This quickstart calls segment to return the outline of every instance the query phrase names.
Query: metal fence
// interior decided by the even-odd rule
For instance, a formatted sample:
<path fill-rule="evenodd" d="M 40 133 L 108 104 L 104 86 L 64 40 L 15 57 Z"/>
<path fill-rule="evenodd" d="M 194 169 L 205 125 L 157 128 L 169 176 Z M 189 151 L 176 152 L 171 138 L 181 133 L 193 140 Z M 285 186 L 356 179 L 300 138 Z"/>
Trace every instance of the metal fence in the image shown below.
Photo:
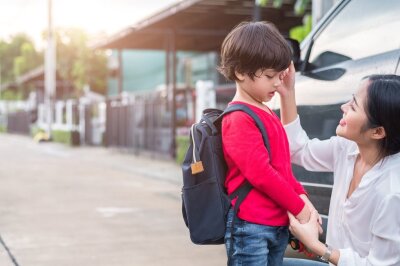
<path fill-rule="evenodd" d="M 155 94 L 137 95 L 132 99 L 126 100 L 108 100 L 106 110 L 106 119 L 105 142 L 106 146 L 112 146 L 122 148 L 126 148 L 135 152 L 135 153 L 148 152 L 161 156 L 168 157 L 172 154 L 172 133 L 170 113 L 167 109 L 165 100 L 154 93 Z"/>
<path fill-rule="evenodd" d="M 24 111 L 20 111 L 13 113 L 9 113 L 7 119 L 7 132 L 10 133 L 14 133 L 28 135 L 30 134 L 31 114 L 30 112 Z"/>

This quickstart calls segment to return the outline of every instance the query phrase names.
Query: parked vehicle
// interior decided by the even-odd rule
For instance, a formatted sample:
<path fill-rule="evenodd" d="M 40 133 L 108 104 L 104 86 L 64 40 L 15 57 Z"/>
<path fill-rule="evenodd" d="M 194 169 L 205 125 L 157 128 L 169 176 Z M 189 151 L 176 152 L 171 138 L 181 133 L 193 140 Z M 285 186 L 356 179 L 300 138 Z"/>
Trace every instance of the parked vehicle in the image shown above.
<path fill-rule="evenodd" d="M 344 102 L 348 101 L 356 90 L 361 79 L 369 74 L 400 74 L 399 62 L 400 58 L 400 0 L 384 0 L 380 1 L 366 0 L 343 0 L 333 7 L 299 46 L 291 45 L 294 51 L 299 50 L 296 78 L 296 98 L 302 125 L 311 138 L 326 139 L 335 134 L 335 130 L 342 115 L 340 107 Z M 332 174 L 309 172 L 302 168 L 294 165 L 293 169 L 296 177 L 301 181 L 310 195 L 312 201 L 324 219 L 325 227 L 327 217 L 332 186 Z M 274 103 L 279 104 L 277 99 Z"/>

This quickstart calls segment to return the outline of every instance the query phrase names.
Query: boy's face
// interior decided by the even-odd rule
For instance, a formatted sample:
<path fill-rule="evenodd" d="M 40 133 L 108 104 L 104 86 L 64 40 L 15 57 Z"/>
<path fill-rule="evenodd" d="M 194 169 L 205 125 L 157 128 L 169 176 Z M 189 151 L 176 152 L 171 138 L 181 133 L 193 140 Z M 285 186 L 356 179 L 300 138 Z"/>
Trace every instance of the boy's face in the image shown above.
<path fill-rule="evenodd" d="M 267 69 L 263 70 L 259 69 L 255 74 L 254 78 L 252 80 L 249 75 L 245 74 L 236 73 L 237 78 L 239 79 L 238 84 L 240 89 L 245 93 L 255 100 L 259 102 L 267 102 L 271 100 L 277 90 L 283 79 L 286 73 L 286 70 L 281 71 L 277 71 L 273 69 Z"/>

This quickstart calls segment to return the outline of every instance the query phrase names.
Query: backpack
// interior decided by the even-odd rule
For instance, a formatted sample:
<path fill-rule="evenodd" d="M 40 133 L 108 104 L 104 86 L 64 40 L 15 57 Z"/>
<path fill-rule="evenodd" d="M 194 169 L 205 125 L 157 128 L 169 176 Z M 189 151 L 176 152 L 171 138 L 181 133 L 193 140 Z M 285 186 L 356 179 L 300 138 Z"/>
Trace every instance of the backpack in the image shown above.
<path fill-rule="evenodd" d="M 190 144 L 185 157 L 182 167 L 183 178 L 182 199 L 182 212 L 185 223 L 189 230 L 191 241 L 196 244 L 223 244 L 226 228 L 226 217 L 231 205 L 231 200 L 237 197 L 234 210 L 235 217 L 238 211 L 240 205 L 252 188 L 251 184 L 246 181 L 237 189 L 232 194 L 228 196 L 224 185 L 226 172 L 227 168 L 223 153 L 222 146 L 221 125 L 223 116 L 234 111 L 242 111 L 251 116 L 260 130 L 266 147 L 270 155 L 269 144 L 267 134 L 263 124 L 257 115 L 248 106 L 241 104 L 235 104 L 230 106 L 223 111 L 216 109 L 208 109 L 204 110 L 200 121 L 192 125 L 190 135 Z"/>

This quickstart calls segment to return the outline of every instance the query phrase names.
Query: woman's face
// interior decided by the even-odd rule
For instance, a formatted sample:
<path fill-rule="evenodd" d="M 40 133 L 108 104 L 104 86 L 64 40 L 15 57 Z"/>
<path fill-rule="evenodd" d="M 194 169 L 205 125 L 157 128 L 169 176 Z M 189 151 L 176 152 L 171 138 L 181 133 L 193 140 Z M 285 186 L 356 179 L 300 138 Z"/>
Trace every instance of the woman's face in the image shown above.
<path fill-rule="evenodd" d="M 368 119 L 366 113 L 364 109 L 365 103 L 367 99 L 367 88 L 369 84 L 369 80 L 363 80 L 361 83 L 359 88 L 356 93 L 350 101 L 342 105 L 341 109 L 343 113 L 343 116 L 338 125 L 336 129 L 336 134 L 347 139 L 352 140 L 358 143 L 361 143 L 368 140 L 366 134 L 366 127 Z"/>

